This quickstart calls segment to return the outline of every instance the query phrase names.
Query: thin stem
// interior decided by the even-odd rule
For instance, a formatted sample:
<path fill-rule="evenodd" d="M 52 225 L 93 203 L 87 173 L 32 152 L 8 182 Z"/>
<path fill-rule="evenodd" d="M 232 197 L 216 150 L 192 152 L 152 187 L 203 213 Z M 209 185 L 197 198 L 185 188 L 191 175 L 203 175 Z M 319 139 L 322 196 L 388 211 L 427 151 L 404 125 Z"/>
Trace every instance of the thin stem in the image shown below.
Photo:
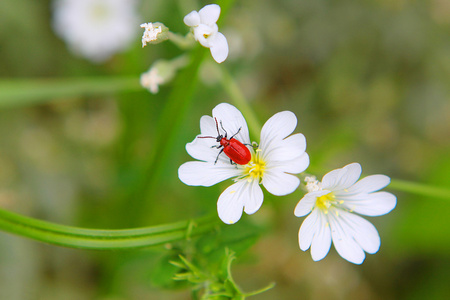
<path fill-rule="evenodd" d="M 392 179 L 389 188 L 395 190 L 407 192 L 409 193 L 421 195 L 434 198 L 438 198 L 448 200 L 450 200 L 450 190 L 445 188 L 437 187 L 425 184 L 396 179 Z"/>
<path fill-rule="evenodd" d="M 137 91 L 142 90 L 137 76 L 131 77 L 104 77 L 78 78 L 56 79 L 30 79 L 0 80 L 0 108 L 3 108 L 44 103 L 58 99 L 66 99 L 81 95 L 94 95 L 111 94 L 126 91 Z"/>
<path fill-rule="evenodd" d="M 242 92 L 239 86 L 233 78 L 226 68 L 221 66 L 219 69 L 221 70 L 221 83 L 223 87 L 230 97 L 232 102 L 243 114 L 247 121 L 250 133 L 255 137 L 259 137 L 261 130 L 261 124 L 258 119 L 254 111 L 249 104 Z"/>
<path fill-rule="evenodd" d="M 274 286 L 275 288 L 275 283 L 273 282 L 268 285 L 258 290 L 252 292 L 246 293 L 245 292 L 244 297 L 254 296 L 255 295 L 260 294 L 269 290 L 273 288 Z"/>
<path fill-rule="evenodd" d="M 149 227 L 116 230 L 90 229 L 61 225 L 39 220 L 33 218 L 27 217 L 0 209 L 0 229 L 7 232 L 26 237 L 39 241 L 66 247 L 99 250 L 121 250 L 147 247 L 166 243 L 184 239 L 213 230 L 216 226 L 217 220 L 209 218 L 203 218 Z"/>

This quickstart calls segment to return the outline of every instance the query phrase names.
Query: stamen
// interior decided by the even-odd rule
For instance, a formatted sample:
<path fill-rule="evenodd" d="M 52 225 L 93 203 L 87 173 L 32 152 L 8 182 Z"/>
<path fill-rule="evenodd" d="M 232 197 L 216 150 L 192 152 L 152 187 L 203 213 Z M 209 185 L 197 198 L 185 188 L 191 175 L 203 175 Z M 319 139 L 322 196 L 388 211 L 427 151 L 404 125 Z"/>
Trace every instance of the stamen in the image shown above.
<path fill-rule="evenodd" d="M 265 161 L 263 161 L 260 154 L 261 154 L 261 150 L 257 148 L 255 155 L 253 155 L 251 160 L 248 164 L 244 166 L 243 174 L 234 180 L 237 181 L 245 178 L 248 182 L 251 182 L 255 180 L 258 180 L 259 184 L 262 180 L 262 178 L 265 171 L 266 165 Z"/>

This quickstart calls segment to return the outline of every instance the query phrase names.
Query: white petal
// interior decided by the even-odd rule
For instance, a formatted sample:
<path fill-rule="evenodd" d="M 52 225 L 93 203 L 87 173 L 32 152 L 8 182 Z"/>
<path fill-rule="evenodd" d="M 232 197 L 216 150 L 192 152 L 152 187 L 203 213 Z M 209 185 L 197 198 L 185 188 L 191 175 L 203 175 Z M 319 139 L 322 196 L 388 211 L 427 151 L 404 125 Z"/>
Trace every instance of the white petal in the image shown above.
<path fill-rule="evenodd" d="M 294 213 L 295 216 L 300 217 L 304 216 L 310 213 L 314 207 L 315 204 L 318 197 L 325 195 L 329 193 L 329 191 L 324 190 L 326 191 L 321 190 L 323 191 L 311 192 L 306 194 L 298 203 L 295 208 Z"/>
<path fill-rule="evenodd" d="M 340 211 L 340 217 L 343 218 L 346 225 L 353 238 L 361 247 L 365 251 L 371 254 L 375 253 L 379 250 L 380 246 L 380 238 L 378 233 L 376 229 L 373 224 L 361 217 L 357 215 L 344 211 Z"/>
<path fill-rule="evenodd" d="M 309 157 L 307 153 L 302 153 L 304 154 L 300 156 L 295 159 L 289 161 L 281 162 L 277 162 L 277 166 L 285 172 L 287 173 L 296 174 L 300 173 L 306 170 L 309 165 Z"/>
<path fill-rule="evenodd" d="M 265 148 L 262 155 L 264 160 L 272 162 L 287 161 L 295 159 L 304 154 L 306 149 L 306 140 L 303 134 L 298 133 L 290 136 L 285 139 L 280 141 L 277 143 L 272 143 L 269 148 Z"/>
<path fill-rule="evenodd" d="M 351 211 L 364 215 L 371 216 L 378 216 L 383 215 L 389 212 L 396 207 L 397 198 L 393 194 L 386 192 L 374 192 L 376 193 L 364 194 L 359 194 L 348 197 L 340 197 L 336 195 L 336 199 L 345 201 L 341 205 Z"/>
<path fill-rule="evenodd" d="M 361 167 L 359 163 L 352 163 L 340 169 L 337 169 L 325 174 L 322 180 L 322 187 L 329 190 L 336 191 L 346 189 L 353 185 L 359 178 L 361 174 Z"/>
<path fill-rule="evenodd" d="M 216 4 L 209 4 L 211 5 L 207 5 L 200 10 L 199 13 L 201 23 L 209 25 L 215 24 L 217 21 L 220 15 L 220 6 Z"/>
<path fill-rule="evenodd" d="M 214 40 L 210 41 L 210 51 L 213 58 L 217 63 L 221 63 L 226 60 L 227 56 L 228 58 L 229 49 L 226 37 L 222 34 L 222 33 L 218 32 L 213 36 L 211 38 Z"/>
<path fill-rule="evenodd" d="M 201 136 L 211 136 L 215 138 L 219 135 L 218 131 L 218 127 L 215 121 L 211 116 L 203 115 L 200 120 L 200 124 Z"/>
<path fill-rule="evenodd" d="M 359 234 L 355 234 L 355 228 L 352 228 L 353 223 L 347 224 L 348 218 L 344 218 L 345 211 L 334 208 L 329 209 L 328 218 L 330 223 L 333 242 L 336 250 L 340 256 L 349 261 L 356 264 L 361 264 L 365 258 L 365 254 L 363 249 L 361 245 L 355 240 L 355 236 L 359 238 Z M 359 217 L 355 215 L 351 215 L 354 217 Z"/>
<path fill-rule="evenodd" d="M 331 246 L 331 236 L 330 227 L 326 215 L 320 212 L 318 212 L 319 218 L 318 224 L 320 224 L 317 229 L 313 238 L 311 246 L 311 256 L 314 261 L 318 261 L 324 258 L 328 253 Z"/>
<path fill-rule="evenodd" d="M 385 187 L 390 183 L 390 179 L 388 176 L 382 175 L 376 174 L 378 175 L 374 175 L 368 176 L 362 179 L 357 182 L 352 186 L 347 189 L 347 194 L 369 193 L 380 190 L 381 189 Z"/>
<path fill-rule="evenodd" d="M 192 12 L 185 16 L 184 19 L 184 23 L 188 26 L 192 27 L 194 26 L 198 26 L 200 23 L 200 16 L 198 12 L 196 11 L 192 11 Z"/>
<path fill-rule="evenodd" d="M 276 146 L 278 142 L 285 138 L 293 132 L 297 124 L 297 119 L 294 113 L 288 111 L 284 111 L 276 114 L 269 119 L 264 125 L 261 132 L 260 147 L 264 151 L 269 151 L 272 143 Z"/>
<path fill-rule="evenodd" d="M 294 192 L 300 183 L 300 180 L 296 176 L 285 173 L 281 170 L 277 169 L 272 169 L 270 170 L 266 170 L 263 177 L 262 182 L 263 186 L 267 189 L 267 191 L 274 195 L 279 196 L 286 195 Z"/>
<path fill-rule="evenodd" d="M 219 160 L 217 162 L 218 164 L 222 163 L 229 164 L 229 158 L 224 154 L 219 154 L 221 149 L 214 147 L 220 145 L 217 141 L 216 137 L 218 135 L 215 122 L 213 118 L 209 116 L 201 116 L 200 122 L 201 134 L 196 137 L 191 143 L 186 144 L 186 149 L 189 155 L 194 158 L 203 161 L 210 162 L 214 163 L 219 155 Z"/>
<path fill-rule="evenodd" d="M 186 150 L 190 156 L 196 159 L 214 164 L 217 158 L 217 166 L 222 164 L 230 166 L 230 162 L 228 157 L 224 153 L 220 153 L 221 149 L 218 149 L 212 146 L 220 145 L 215 140 L 206 138 L 198 138 L 203 135 L 199 135 L 190 143 L 186 144 Z"/>
<path fill-rule="evenodd" d="M 217 25 L 213 26 L 212 27 L 204 24 L 199 24 L 198 26 L 194 28 L 194 38 L 203 46 L 207 48 L 210 48 L 214 39 L 213 37 L 215 37 L 218 31 L 218 29 Z"/>
<path fill-rule="evenodd" d="M 311 245 L 313 237 L 314 237 L 315 233 L 319 230 L 320 224 L 320 218 L 319 214 L 320 212 L 318 209 L 314 209 L 311 213 L 303 222 L 300 228 L 299 233 L 299 245 L 301 250 L 305 251 L 309 249 Z"/>
<path fill-rule="evenodd" d="M 245 144 L 250 144 L 250 141 L 248 129 L 246 122 L 241 112 L 235 107 L 227 103 L 221 103 L 214 108 L 212 112 L 214 118 L 216 118 L 219 123 L 219 130 L 221 134 L 225 136 L 225 130 L 229 139 L 231 136 L 235 135 L 234 138 Z"/>
<path fill-rule="evenodd" d="M 237 176 L 242 172 L 231 164 L 227 165 L 215 165 L 211 163 L 203 162 L 193 161 L 191 162 L 187 162 L 181 165 L 178 170 L 178 175 L 181 181 L 187 185 L 196 186 L 211 186 L 217 183 L 232 177 Z"/>
<path fill-rule="evenodd" d="M 258 181 L 254 180 L 253 181 L 249 183 L 248 188 L 249 193 L 248 198 L 245 199 L 244 204 L 244 209 L 245 213 L 250 214 L 252 214 L 259 210 L 263 202 L 263 193 L 259 185 Z"/>
<path fill-rule="evenodd" d="M 240 180 L 226 189 L 220 196 L 217 203 L 217 208 L 219 216 L 222 221 L 227 224 L 233 224 L 239 220 L 242 214 L 246 201 L 257 203 L 263 199 L 258 199 L 262 196 L 262 192 L 258 186 L 259 192 L 257 188 L 253 188 L 249 182 L 245 180 Z M 249 203 L 251 209 L 252 203 Z M 254 191 L 257 195 L 253 195 Z"/>

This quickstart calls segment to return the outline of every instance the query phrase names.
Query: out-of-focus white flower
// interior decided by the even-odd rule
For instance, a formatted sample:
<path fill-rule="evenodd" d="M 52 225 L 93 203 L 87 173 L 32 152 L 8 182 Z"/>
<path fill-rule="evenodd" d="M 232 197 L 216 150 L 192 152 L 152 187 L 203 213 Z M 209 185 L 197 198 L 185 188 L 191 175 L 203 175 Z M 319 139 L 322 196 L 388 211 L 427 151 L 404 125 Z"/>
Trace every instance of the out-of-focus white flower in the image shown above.
<path fill-rule="evenodd" d="M 396 205 L 396 197 L 389 192 L 376 192 L 390 184 L 390 177 L 383 175 L 374 175 L 368 176 L 358 181 L 361 174 L 361 166 L 356 162 L 339 169 L 334 170 L 324 175 L 322 182 L 317 181 L 314 176 L 305 178 L 308 193 L 300 200 L 295 209 L 294 214 L 298 217 L 304 216 L 311 213 L 304 221 L 299 231 L 299 243 L 301 250 L 305 251 L 311 248 L 311 254 L 314 261 L 322 260 L 329 251 L 332 242 L 339 255 L 352 263 L 361 264 L 365 258 L 365 252 L 373 254 L 379 250 L 380 244 L 380 238 L 376 229 L 371 223 L 354 213 L 369 216 L 379 216 L 390 212 Z"/>
<path fill-rule="evenodd" d="M 142 47 L 145 47 L 148 42 L 156 41 L 158 38 L 158 34 L 162 32 L 162 30 L 161 26 L 153 26 L 153 23 L 145 23 L 140 25 L 141 28 L 145 28 L 145 30 L 142 37 Z"/>
<path fill-rule="evenodd" d="M 194 38 L 203 46 L 209 48 L 212 56 L 216 62 L 221 63 L 227 58 L 229 50 L 227 40 L 223 34 L 218 31 L 218 27 L 216 23 L 220 15 L 220 6 L 216 4 L 211 4 L 202 8 L 199 12 L 193 11 L 184 17 L 184 23 L 192 28 L 194 34 Z"/>
<path fill-rule="evenodd" d="M 163 78 L 159 75 L 158 70 L 157 68 L 153 67 L 151 68 L 150 68 L 148 72 L 141 74 L 140 79 L 140 83 L 143 87 L 147 88 L 150 92 L 154 94 L 158 93 L 160 84 L 164 83 L 164 82 Z"/>
<path fill-rule="evenodd" d="M 302 133 L 291 135 L 297 124 L 297 118 L 292 112 L 288 111 L 279 112 L 270 118 L 262 128 L 259 148 L 255 152 L 252 146 L 247 147 L 251 154 L 251 159 L 246 165 L 230 164 L 230 158 L 223 153 L 218 156 L 219 152 L 217 138 L 203 138 L 209 136 L 215 137 L 219 134 L 225 137 L 227 133 L 246 146 L 250 144 L 249 134 L 246 122 L 240 111 L 230 104 L 222 103 L 213 108 L 212 116 L 202 116 L 200 122 L 201 134 L 195 138 L 193 142 L 187 144 L 186 149 L 189 155 L 198 160 L 185 163 L 179 167 L 178 173 L 180 180 L 188 185 L 197 186 L 211 186 L 224 180 L 234 178 L 235 183 L 228 187 L 220 196 L 217 204 L 217 208 L 220 219 L 227 224 L 233 224 L 239 220 L 243 210 L 248 214 L 253 214 L 259 209 L 263 201 L 263 194 L 260 183 L 271 193 L 278 196 L 290 194 L 298 187 L 300 180 L 294 175 L 304 171 L 309 166 L 309 158 L 306 152 L 306 140 Z"/>
<path fill-rule="evenodd" d="M 82 56 L 94 62 L 102 62 L 106 60 L 116 53 L 127 49 L 138 33 L 136 26 L 139 24 L 139 17 L 136 10 L 136 0 L 55 0 L 53 8 L 53 27 L 55 31 L 60 37 L 66 41 L 70 50 L 78 55 Z"/>
<path fill-rule="evenodd" d="M 169 82 L 175 75 L 177 70 L 187 65 L 188 59 L 186 55 L 182 55 L 171 60 L 167 60 L 161 59 L 152 64 L 149 70 L 141 75 L 140 80 L 140 84 L 154 94 L 158 93 L 159 89 L 159 85 Z"/>

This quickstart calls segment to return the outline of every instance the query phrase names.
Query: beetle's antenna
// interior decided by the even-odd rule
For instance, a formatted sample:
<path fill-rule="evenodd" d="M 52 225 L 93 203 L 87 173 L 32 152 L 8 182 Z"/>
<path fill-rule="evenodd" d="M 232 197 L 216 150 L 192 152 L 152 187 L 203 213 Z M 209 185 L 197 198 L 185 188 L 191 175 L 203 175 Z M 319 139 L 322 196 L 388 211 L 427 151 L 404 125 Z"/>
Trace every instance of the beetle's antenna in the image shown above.
<path fill-rule="evenodd" d="M 216 118 L 214 118 L 216 124 L 216 128 L 217 132 L 218 132 L 218 137 L 216 137 L 209 136 L 197 137 L 198 138 L 210 138 L 219 139 L 217 138 L 220 137 L 221 137 L 218 127 L 218 123 Z"/>
<path fill-rule="evenodd" d="M 218 133 L 219 137 L 220 135 L 220 133 L 218 127 L 218 123 L 216 118 L 214 118 L 216 125 L 216 129 Z"/>
<path fill-rule="evenodd" d="M 211 138 L 216 139 L 216 137 L 208 136 L 203 136 L 201 137 L 196 137 L 199 138 Z"/>
<path fill-rule="evenodd" d="M 220 123 L 221 127 L 225 133 L 225 138 L 227 138 L 227 132 L 224 128 L 221 120 Z"/>

